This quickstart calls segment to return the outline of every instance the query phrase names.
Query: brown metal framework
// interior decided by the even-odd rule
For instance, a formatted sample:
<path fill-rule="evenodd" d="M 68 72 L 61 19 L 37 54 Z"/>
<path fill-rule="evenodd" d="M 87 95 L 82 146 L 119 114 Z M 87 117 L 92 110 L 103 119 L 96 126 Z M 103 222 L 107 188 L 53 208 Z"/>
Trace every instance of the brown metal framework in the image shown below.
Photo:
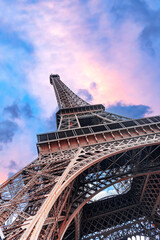
<path fill-rule="evenodd" d="M 90 105 L 73 93 L 60 79 L 58 75 L 50 75 L 50 82 L 54 87 L 58 103 L 60 109 L 57 113 L 57 131 L 38 135 L 38 141 L 37 145 L 38 153 L 38 158 L 1 185 L 0 188 L 0 239 L 13 240 L 54 240 L 58 239 L 71 240 L 99 239 L 116 240 L 122 239 L 124 240 L 139 236 L 143 239 L 160 239 L 160 134 L 160 116 L 151 117 L 133 120 L 129 118 L 106 112 L 103 105 Z M 100 192 L 108 189 L 113 189 L 112 194 L 108 194 L 105 198 L 99 199 L 95 197 Z"/>

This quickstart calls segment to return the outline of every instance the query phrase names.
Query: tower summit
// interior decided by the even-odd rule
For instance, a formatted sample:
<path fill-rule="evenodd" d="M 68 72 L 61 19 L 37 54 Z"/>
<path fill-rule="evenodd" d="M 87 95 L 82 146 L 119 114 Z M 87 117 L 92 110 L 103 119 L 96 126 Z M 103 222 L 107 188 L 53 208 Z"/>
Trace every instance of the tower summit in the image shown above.
<path fill-rule="evenodd" d="M 150 117 L 138 119 L 131 119 L 111 113 L 105 111 L 105 107 L 101 104 L 92 105 L 86 102 L 70 90 L 60 79 L 59 75 L 50 75 L 50 82 L 54 88 L 59 108 L 56 115 L 57 123 L 57 131 L 48 133 L 38 134 L 37 139 L 38 157 L 31 163 L 16 174 L 0 186 L 0 235 L 1 239 L 10 240 L 69 240 L 100 239 L 125 240 L 133 237 L 139 236 L 150 239 L 160 239 L 160 142 L 160 116 Z M 95 197 L 104 190 L 107 192 L 104 198 Z"/>
<path fill-rule="evenodd" d="M 60 76 L 56 74 L 57 75 L 50 75 L 50 83 L 53 85 L 55 92 L 59 109 L 68 108 L 78 107 L 85 106 L 89 105 L 89 104 L 79 97 L 74 93 L 60 80 Z"/>
<path fill-rule="evenodd" d="M 80 128 L 85 126 L 101 124 L 102 123 L 106 123 L 120 121 L 126 119 L 127 121 L 128 117 L 124 117 L 114 114 L 105 112 L 105 108 L 102 104 L 94 105 L 90 105 L 90 104 L 86 102 L 74 93 L 61 81 L 59 75 L 55 74 L 57 75 L 50 75 L 50 83 L 53 85 L 55 92 L 59 108 L 60 109 L 57 114 L 57 126 L 58 130 L 76 128 L 74 127 Z"/>

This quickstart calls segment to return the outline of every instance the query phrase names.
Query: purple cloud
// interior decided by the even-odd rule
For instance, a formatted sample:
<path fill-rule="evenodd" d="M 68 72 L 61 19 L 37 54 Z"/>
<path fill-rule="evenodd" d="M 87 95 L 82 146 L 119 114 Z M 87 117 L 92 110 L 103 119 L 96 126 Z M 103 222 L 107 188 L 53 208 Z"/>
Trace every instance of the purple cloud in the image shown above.
<path fill-rule="evenodd" d="M 92 101 L 93 98 L 89 91 L 86 89 L 79 89 L 77 94 L 82 98 L 87 101 Z"/>
<path fill-rule="evenodd" d="M 12 142 L 12 140 L 15 134 L 18 129 L 18 125 L 15 123 L 11 121 L 7 120 L 6 121 L 0 122 L 0 141 L 1 143 L 5 143 Z"/>
<path fill-rule="evenodd" d="M 27 103 L 23 106 L 22 110 L 26 117 L 29 118 L 33 118 L 33 113 L 31 107 L 29 103 Z"/>
<path fill-rule="evenodd" d="M 11 118 L 16 119 L 14 118 L 19 118 L 20 116 L 20 111 L 18 105 L 15 103 L 13 103 L 13 104 L 4 108 L 4 113 L 8 113 L 11 117 Z"/>
<path fill-rule="evenodd" d="M 119 115 L 125 116 L 131 118 L 142 118 L 151 113 L 152 113 L 152 111 L 150 107 L 149 106 L 141 105 L 127 105 L 123 104 L 120 102 L 114 105 L 111 105 L 108 107 L 106 109 L 107 112 L 111 112 Z"/>

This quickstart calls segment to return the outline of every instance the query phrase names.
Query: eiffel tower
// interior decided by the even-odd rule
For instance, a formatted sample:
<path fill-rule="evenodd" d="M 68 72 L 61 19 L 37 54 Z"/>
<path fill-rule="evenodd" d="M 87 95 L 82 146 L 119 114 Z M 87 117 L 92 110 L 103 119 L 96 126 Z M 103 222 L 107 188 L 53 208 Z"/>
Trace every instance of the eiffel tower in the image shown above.
<path fill-rule="evenodd" d="M 9 179 L 0 186 L 0 238 L 7 240 L 54 240 L 58 239 L 71 240 L 96 240 L 104 239 L 108 240 L 151 239 L 160 239 L 160 141 L 160 116 L 132 119 L 114 114 L 105 111 L 105 107 L 101 104 L 95 105 L 91 105 L 83 100 L 71 91 L 60 79 L 59 75 L 50 75 L 50 82 L 54 88 L 59 108 L 59 110 L 56 114 L 57 126 L 57 131 L 38 135 L 37 150 L 38 148 L 38 157 L 31 163 Z"/>

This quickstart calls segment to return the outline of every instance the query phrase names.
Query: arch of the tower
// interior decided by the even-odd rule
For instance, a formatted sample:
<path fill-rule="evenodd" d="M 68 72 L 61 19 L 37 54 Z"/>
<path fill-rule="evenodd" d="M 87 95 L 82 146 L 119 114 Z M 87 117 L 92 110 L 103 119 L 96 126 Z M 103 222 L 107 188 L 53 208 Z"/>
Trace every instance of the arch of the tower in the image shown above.
<path fill-rule="evenodd" d="M 140 233 L 146 237 L 151 233 L 155 238 L 160 224 L 159 214 L 160 164 L 160 134 L 150 134 L 152 135 L 142 136 L 104 143 L 85 146 L 79 149 L 66 150 L 62 152 L 48 153 L 41 156 L 10 179 L 10 181 L 1 186 L 1 202 L 0 217 L 2 230 L 7 240 L 16 239 L 44 240 L 59 239 L 85 239 L 90 238 L 90 233 L 94 237 L 95 233 L 113 239 L 123 239 L 122 236 L 130 237 L 136 233 L 136 227 L 143 228 Z M 100 199 L 97 195 L 102 193 L 106 193 L 105 198 Z M 14 209 L 9 207 L 14 204 Z"/>
<path fill-rule="evenodd" d="M 100 239 L 126 239 L 136 235 L 148 237 L 153 240 L 159 234 L 160 218 L 159 210 L 160 186 L 160 144 L 151 143 L 127 148 L 123 146 L 121 150 L 108 154 L 102 156 L 102 149 L 95 146 L 94 149 L 95 156 L 89 147 L 77 157 L 77 163 L 82 165 L 80 169 L 75 165 L 76 175 L 72 169 L 72 177 L 53 206 L 50 210 L 48 216 L 48 220 L 59 214 L 60 216 L 58 221 L 43 225 L 39 239 L 43 239 L 40 237 L 45 235 L 46 239 L 63 239 L 67 240 L 72 239 L 96 239 L 97 236 Z M 86 165 L 82 163 L 89 158 L 95 158 Z M 104 198 L 96 197 L 98 193 L 102 193 L 107 195 Z"/>

